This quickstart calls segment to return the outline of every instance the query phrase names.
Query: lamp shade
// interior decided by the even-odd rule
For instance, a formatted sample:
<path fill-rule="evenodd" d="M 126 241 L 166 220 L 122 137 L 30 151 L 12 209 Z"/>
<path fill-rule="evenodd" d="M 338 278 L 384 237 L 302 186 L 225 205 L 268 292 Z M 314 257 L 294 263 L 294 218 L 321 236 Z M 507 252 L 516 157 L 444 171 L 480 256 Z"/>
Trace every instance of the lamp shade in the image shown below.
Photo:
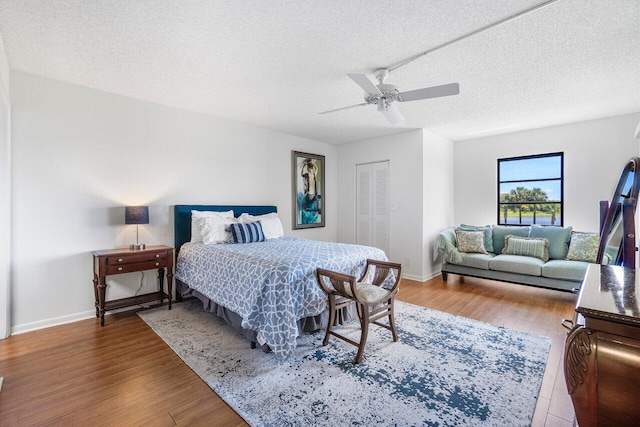
<path fill-rule="evenodd" d="M 148 206 L 129 206 L 125 208 L 125 224 L 149 224 L 149 213 Z"/>

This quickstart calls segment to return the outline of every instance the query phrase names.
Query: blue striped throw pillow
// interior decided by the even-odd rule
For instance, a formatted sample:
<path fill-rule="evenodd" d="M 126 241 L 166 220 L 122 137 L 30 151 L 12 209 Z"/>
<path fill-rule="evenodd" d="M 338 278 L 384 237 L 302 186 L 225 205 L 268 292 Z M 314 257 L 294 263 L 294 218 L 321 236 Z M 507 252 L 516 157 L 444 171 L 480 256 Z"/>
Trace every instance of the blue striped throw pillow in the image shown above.
<path fill-rule="evenodd" d="M 527 256 L 539 258 L 545 262 L 549 260 L 548 250 L 550 243 L 548 239 L 544 238 L 539 238 L 523 237 L 512 235 L 507 235 L 505 238 L 505 246 L 502 252 L 503 254 Z"/>
<path fill-rule="evenodd" d="M 260 242 L 265 241 L 265 237 L 263 231 L 260 220 L 256 222 L 248 223 L 234 223 L 230 225 L 231 234 L 235 243 L 243 243 Z"/>

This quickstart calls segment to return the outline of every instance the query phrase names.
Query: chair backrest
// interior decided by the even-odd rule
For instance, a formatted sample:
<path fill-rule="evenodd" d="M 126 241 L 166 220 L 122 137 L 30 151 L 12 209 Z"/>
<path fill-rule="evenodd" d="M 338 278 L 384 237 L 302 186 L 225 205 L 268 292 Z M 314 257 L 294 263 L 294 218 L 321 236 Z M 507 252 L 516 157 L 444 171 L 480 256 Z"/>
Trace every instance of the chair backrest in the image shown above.
<path fill-rule="evenodd" d="M 382 286 L 389 276 L 390 272 L 393 274 L 394 282 L 391 287 L 384 287 L 392 291 L 396 289 L 399 284 L 401 277 L 401 264 L 377 260 L 367 259 L 365 271 L 359 281 L 365 280 L 370 273 L 371 268 L 375 267 L 371 284 L 378 286 Z"/>
<path fill-rule="evenodd" d="M 353 298 L 351 290 L 355 288 L 356 280 L 354 276 L 344 274 L 324 269 L 318 268 L 316 272 L 318 283 L 325 293 L 330 294 L 336 294 L 348 298 Z M 329 280 L 332 288 L 328 287 L 325 278 Z"/>

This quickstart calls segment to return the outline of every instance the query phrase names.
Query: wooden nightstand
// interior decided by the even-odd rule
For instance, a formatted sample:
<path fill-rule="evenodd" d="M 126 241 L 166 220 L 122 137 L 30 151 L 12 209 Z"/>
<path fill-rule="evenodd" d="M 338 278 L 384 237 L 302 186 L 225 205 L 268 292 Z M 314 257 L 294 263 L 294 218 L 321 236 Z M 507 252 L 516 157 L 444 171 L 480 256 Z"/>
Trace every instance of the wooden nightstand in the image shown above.
<path fill-rule="evenodd" d="M 169 303 L 169 309 L 171 309 L 171 301 L 174 257 L 174 248 L 163 245 L 149 246 L 143 250 L 131 250 L 127 248 L 118 249 L 93 251 L 94 265 L 94 277 L 93 281 L 95 297 L 96 317 L 100 317 L 100 324 L 104 327 L 104 315 L 106 311 L 153 301 L 157 300 L 160 305 L 166 297 Z M 106 276 L 148 270 L 158 268 L 158 291 L 141 295 L 109 301 L 105 301 L 106 286 Z M 164 283 L 165 267 L 167 279 L 167 293 L 164 292 Z"/>

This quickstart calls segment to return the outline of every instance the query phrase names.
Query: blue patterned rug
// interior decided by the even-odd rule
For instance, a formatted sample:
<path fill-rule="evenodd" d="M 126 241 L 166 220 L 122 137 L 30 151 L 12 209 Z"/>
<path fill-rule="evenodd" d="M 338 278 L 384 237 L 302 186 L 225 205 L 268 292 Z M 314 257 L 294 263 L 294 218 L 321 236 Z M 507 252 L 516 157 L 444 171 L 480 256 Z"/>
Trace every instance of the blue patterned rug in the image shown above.
<path fill-rule="evenodd" d="M 550 346 L 550 339 L 513 331 L 472 320 L 396 301 L 396 321 L 400 342 L 392 343 L 390 331 L 371 325 L 363 362 L 359 365 L 352 364 L 357 348 L 332 336 L 327 347 L 321 347 L 324 331 L 299 337 L 296 353 L 289 360 L 279 360 L 272 354 L 250 349 L 247 341 L 213 315 L 202 311 L 200 301 L 191 300 L 177 305 L 170 311 L 164 307 L 139 313 L 140 317 L 222 398 L 250 424 L 256 426 L 378 425 L 477 426 L 530 426 Z M 354 338 L 359 337 L 359 329 L 356 323 L 339 329 L 351 329 Z"/>

